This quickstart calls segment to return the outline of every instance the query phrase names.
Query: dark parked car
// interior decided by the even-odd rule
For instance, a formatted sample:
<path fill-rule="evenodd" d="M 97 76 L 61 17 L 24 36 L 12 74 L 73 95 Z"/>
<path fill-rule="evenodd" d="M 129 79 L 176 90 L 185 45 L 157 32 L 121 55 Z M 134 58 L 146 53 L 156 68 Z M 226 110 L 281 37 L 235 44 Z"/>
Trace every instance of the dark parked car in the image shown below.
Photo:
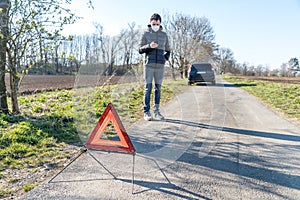
<path fill-rule="evenodd" d="M 189 68 L 188 73 L 188 85 L 191 85 L 192 83 L 201 82 L 210 82 L 214 85 L 216 84 L 215 77 L 215 72 L 211 63 L 205 62 L 200 62 L 198 63 L 192 63 Z"/>

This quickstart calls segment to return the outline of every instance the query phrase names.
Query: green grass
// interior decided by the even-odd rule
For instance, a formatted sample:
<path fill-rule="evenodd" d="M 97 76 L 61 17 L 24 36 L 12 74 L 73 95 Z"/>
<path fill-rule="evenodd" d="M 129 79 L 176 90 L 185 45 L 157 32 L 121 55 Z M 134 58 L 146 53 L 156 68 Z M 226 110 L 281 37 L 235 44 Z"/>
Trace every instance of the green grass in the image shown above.
<path fill-rule="evenodd" d="M 13 168 L 36 167 L 41 165 L 47 161 L 51 157 L 66 157 L 69 155 L 64 155 L 62 151 L 67 144 L 77 144 L 88 137 L 91 131 L 95 126 L 107 105 L 112 102 L 116 109 L 121 119 L 125 125 L 129 125 L 142 117 L 143 97 L 143 86 L 139 84 L 125 84 L 121 85 L 109 86 L 98 88 L 86 88 L 75 90 L 65 90 L 28 95 L 19 97 L 19 102 L 22 114 L 17 116 L 6 115 L 4 114 L 0 115 L 0 171 L 6 168 Z M 184 80 L 175 81 L 167 80 L 162 87 L 162 91 L 161 104 L 166 103 L 182 90 L 186 84 Z"/>
<path fill-rule="evenodd" d="M 291 84 L 277 83 L 268 81 L 248 80 L 242 79 L 232 76 L 224 75 L 223 78 L 228 81 L 240 87 L 258 98 L 271 107 L 280 112 L 285 114 L 288 117 L 298 122 L 300 122 L 300 84 Z"/>
<path fill-rule="evenodd" d="M 26 192 L 30 191 L 32 189 L 36 186 L 38 185 L 36 184 L 24 184 L 22 187 L 22 189 Z"/>
<path fill-rule="evenodd" d="M 0 198 L 6 197 L 13 193 L 13 191 L 9 189 L 5 190 L 0 189 Z"/>
<path fill-rule="evenodd" d="M 20 115 L 12 115 L 0 114 L 0 180 L 13 184 L 16 180 L 15 176 L 7 174 L 6 169 L 14 169 L 35 168 L 43 166 L 43 164 L 48 163 L 54 164 L 55 167 L 62 167 L 68 158 L 71 157 L 70 152 L 65 152 L 67 145 L 77 145 L 81 146 L 86 140 L 102 114 L 107 105 L 112 102 L 118 113 L 122 121 L 126 126 L 140 119 L 143 114 L 143 88 L 142 84 L 131 83 L 127 84 L 94 88 L 85 88 L 70 90 L 64 90 L 27 95 L 19 97 L 19 103 L 21 111 Z M 187 81 L 181 80 L 176 81 L 166 80 L 162 87 L 162 92 L 161 103 L 163 104 L 167 102 L 184 89 Z M 33 188 L 36 184 L 26 183 L 23 184 L 23 191 L 28 191 Z M 12 192 L 9 187 L 0 191 L 0 197 L 8 195 Z M 53 163 L 59 159 L 60 163 Z"/>

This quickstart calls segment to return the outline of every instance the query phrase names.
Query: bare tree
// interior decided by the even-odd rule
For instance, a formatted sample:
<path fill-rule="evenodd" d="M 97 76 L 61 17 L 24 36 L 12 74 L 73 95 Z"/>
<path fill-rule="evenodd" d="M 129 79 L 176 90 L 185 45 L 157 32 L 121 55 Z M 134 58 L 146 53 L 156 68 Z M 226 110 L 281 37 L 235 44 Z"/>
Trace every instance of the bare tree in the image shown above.
<path fill-rule="evenodd" d="M 279 69 L 272 69 L 274 70 L 270 71 L 270 76 L 279 76 L 280 72 Z"/>
<path fill-rule="evenodd" d="M 235 62 L 234 58 L 233 53 L 229 48 L 219 48 L 216 55 L 217 55 L 218 59 L 217 58 L 216 62 L 218 65 L 218 71 L 223 73 L 230 72 L 230 68 L 232 68 Z"/>
<path fill-rule="evenodd" d="M 191 19 L 190 28 L 191 29 L 190 34 L 191 41 L 190 43 L 191 45 L 196 47 L 197 48 L 193 48 L 196 59 L 199 59 L 205 61 L 212 61 L 216 59 L 216 55 L 215 53 L 218 48 L 218 45 L 214 42 L 215 38 L 215 35 L 212 27 L 208 18 L 204 17 L 198 18 L 199 17 L 194 17 Z"/>
<path fill-rule="evenodd" d="M 245 77 L 247 75 L 249 68 L 250 68 L 248 63 L 244 62 L 242 65 L 242 73 Z"/>
<path fill-rule="evenodd" d="M 263 72 L 263 76 L 270 76 L 270 66 L 266 65 L 264 68 Z"/>
<path fill-rule="evenodd" d="M 189 56 L 188 55 L 191 51 L 188 46 L 189 22 L 190 18 L 191 17 L 178 14 L 174 16 L 171 22 L 171 33 L 170 37 L 172 38 L 172 44 L 173 48 L 174 60 L 176 64 L 179 68 L 180 73 L 182 78 L 186 77 L 187 66 L 189 62 L 188 60 L 187 60 Z"/>
<path fill-rule="evenodd" d="M 208 19 L 204 17 L 191 17 L 187 15 L 179 14 L 178 13 L 172 16 L 167 16 L 165 26 L 168 32 L 170 38 L 170 42 L 172 46 L 172 56 L 170 62 L 172 66 L 178 66 L 182 78 L 187 77 L 187 72 L 188 64 L 195 61 L 211 61 L 215 58 L 214 53 L 218 47 L 214 42 L 214 38 L 215 38 L 213 30 Z"/>
<path fill-rule="evenodd" d="M 287 77 L 288 75 L 288 64 L 287 63 L 283 63 L 280 67 L 280 72 L 279 72 L 282 77 Z"/>
<path fill-rule="evenodd" d="M 6 48 L 8 36 L 8 16 L 9 2 L 6 0 L 0 0 L 0 25 L 1 29 L 0 36 L 0 113 L 8 113 L 8 108 L 6 92 L 5 76 L 6 68 Z"/>
<path fill-rule="evenodd" d="M 97 38 L 99 42 L 99 47 L 96 47 L 101 49 L 99 49 L 101 57 L 101 63 L 105 66 L 102 66 L 106 68 L 108 67 L 107 63 L 109 62 L 108 59 L 107 52 L 109 45 L 109 40 L 110 40 L 109 36 L 104 35 L 104 33 L 103 26 L 98 23 L 94 23 L 94 25 L 96 29 L 97 33 Z"/>
<path fill-rule="evenodd" d="M 102 57 L 102 63 L 104 64 L 105 70 L 105 74 L 110 76 L 113 75 L 114 70 L 114 66 L 117 61 L 117 60 L 119 53 L 123 47 L 122 48 L 121 41 L 126 33 L 123 30 L 118 36 L 112 37 L 108 36 L 103 34 L 103 28 L 101 25 L 97 25 L 96 28 L 98 32 L 98 39 L 100 47 L 100 49 Z"/>
<path fill-rule="evenodd" d="M 7 42 L 7 61 L 10 74 L 11 97 L 12 101 L 12 113 L 19 113 L 18 98 L 18 88 L 20 83 L 22 72 L 26 72 L 26 70 L 24 71 L 31 61 L 23 59 L 28 53 L 35 54 L 40 63 L 44 63 L 47 58 L 47 48 L 51 46 L 51 42 L 55 39 L 64 39 L 60 33 L 62 31 L 65 24 L 74 23 L 76 16 L 68 9 L 64 8 L 65 4 L 62 2 L 57 0 L 37 1 L 29 1 L 22 0 L 18 1 L 11 1 L 11 7 L 8 14 L 9 18 L 9 39 Z"/>
<path fill-rule="evenodd" d="M 137 53 L 137 45 L 138 41 L 139 31 L 134 29 L 136 25 L 133 21 L 131 24 L 128 24 L 129 28 L 130 29 L 123 30 L 124 34 L 120 45 L 122 46 L 123 51 L 123 55 L 121 56 L 123 61 L 123 66 L 126 66 L 129 71 L 132 67 L 133 62 L 133 58 L 136 57 L 135 54 L 136 51 Z"/>
<path fill-rule="evenodd" d="M 261 65 L 257 65 L 255 71 L 256 72 L 255 75 L 258 76 L 262 76 L 263 72 L 263 66 Z"/>

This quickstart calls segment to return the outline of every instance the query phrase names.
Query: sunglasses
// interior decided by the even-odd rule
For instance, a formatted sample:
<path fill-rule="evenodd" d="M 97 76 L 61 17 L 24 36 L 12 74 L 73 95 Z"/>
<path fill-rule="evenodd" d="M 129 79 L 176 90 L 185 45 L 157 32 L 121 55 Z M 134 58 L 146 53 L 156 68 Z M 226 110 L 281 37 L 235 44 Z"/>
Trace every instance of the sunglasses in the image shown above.
<path fill-rule="evenodd" d="M 150 25 L 157 26 L 155 25 L 160 26 L 160 24 L 159 24 L 152 24 Z"/>

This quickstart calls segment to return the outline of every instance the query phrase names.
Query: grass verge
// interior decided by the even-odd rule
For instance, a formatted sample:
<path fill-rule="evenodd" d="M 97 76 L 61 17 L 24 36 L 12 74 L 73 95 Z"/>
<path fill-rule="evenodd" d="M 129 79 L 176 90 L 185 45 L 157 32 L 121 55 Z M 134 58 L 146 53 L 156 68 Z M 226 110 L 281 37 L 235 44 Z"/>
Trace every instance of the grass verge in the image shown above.
<path fill-rule="evenodd" d="M 112 101 L 123 123 L 133 123 L 142 117 L 143 85 L 135 83 L 114 85 L 96 88 L 83 88 L 71 90 L 64 90 L 27 95 L 19 97 L 19 103 L 22 114 L 16 116 L 0 114 L 0 198 L 5 198 L 12 195 L 16 195 L 30 190 L 63 166 L 69 159 L 77 153 L 83 141 L 87 139 L 91 131 L 95 126 L 99 118 L 108 104 Z M 170 80 L 166 80 L 162 87 L 162 92 L 161 103 L 164 104 L 185 89 L 186 81 L 182 80 L 174 81 Z"/>
<path fill-rule="evenodd" d="M 232 83 L 241 88 L 260 99 L 261 101 L 265 103 L 272 108 L 281 113 L 282 113 L 296 123 L 300 124 L 300 84 L 294 84 L 278 83 L 267 81 L 263 81 L 247 79 L 243 79 L 227 75 L 221 77 L 226 80 L 231 83 Z"/>

